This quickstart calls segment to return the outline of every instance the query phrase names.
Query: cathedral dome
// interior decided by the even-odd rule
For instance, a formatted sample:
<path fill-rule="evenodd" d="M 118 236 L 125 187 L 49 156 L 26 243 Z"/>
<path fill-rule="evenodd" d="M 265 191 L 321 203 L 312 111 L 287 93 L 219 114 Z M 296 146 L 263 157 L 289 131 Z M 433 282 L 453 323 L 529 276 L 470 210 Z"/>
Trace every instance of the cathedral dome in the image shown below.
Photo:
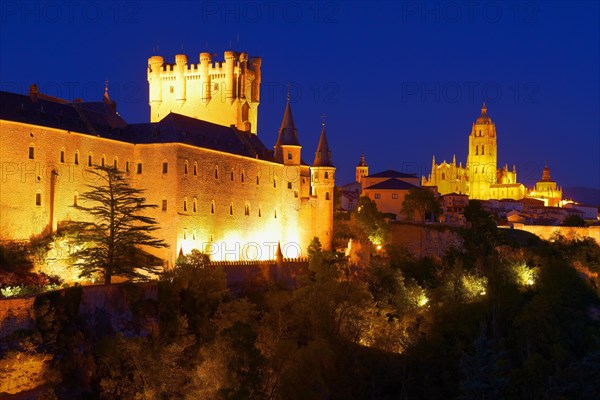
<path fill-rule="evenodd" d="M 491 118 L 487 115 L 487 109 L 484 101 L 481 111 L 481 115 L 476 119 L 475 123 L 478 124 L 491 124 L 492 122 Z"/>

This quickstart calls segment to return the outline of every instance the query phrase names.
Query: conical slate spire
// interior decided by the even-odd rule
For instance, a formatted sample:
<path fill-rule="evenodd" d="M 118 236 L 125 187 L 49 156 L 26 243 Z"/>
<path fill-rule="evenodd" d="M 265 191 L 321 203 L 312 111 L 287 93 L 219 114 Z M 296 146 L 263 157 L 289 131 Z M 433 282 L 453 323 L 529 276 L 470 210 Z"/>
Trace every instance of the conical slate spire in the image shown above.
<path fill-rule="evenodd" d="M 285 112 L 279 132 L 279 135 L 275 147 L 279 147 L 283 145 L 293 145 L 300 146 L 297 135 L 297 130 L 293 118 L 290 103 L 290 99 L 288 95 L 288 97 Z"/>
<path fill-rule="evenodd" d="M 332 163 L 331 154 L 327 140 L 324 122 L 322 125 L 322 129 L 318 146 L 313 164 L 314 167 L 335 167 Z"/>

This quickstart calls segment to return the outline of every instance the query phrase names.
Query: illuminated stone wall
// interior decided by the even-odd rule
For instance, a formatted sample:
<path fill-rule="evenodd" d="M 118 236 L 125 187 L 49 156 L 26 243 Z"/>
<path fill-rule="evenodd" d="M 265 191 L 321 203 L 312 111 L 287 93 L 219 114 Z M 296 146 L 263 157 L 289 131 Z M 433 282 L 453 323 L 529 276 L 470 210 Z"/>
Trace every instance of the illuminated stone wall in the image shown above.
<path fill-rule="evenodd" d="M 211 259 L 273 259 L 277 243 L 281 242 L 284 256 L 291 258 L 303 255 L 312 238 L 317 235 L 326 248 L 331 241 L 331 218 L 333 189 L 329 200 L 321 199 L 325 192 L 319 189 L 312 197 L 309 166 L 291 166 L 180 144 L 134 144 L 66 131 L 8 121 L 0 121 L 0 144 L 2 168 L 0 199 L 0 237 L 5 240 L 26 240 L 34 236 L 55 231 L 59 222 L 89 220 L 89 216 L 73 207 L 76 196 L 88 190 L 87 185 L 94 185 L 94 177 L 87 172 L 88 156 L 96 164 L 114 165 L 116 159 L 119 170 L 125 170 L 127 161 L 133 186 L 146 190 L 148 202 L 159 206 L 147 214 L 158 219 L 161 229 L 155 234 L 171 246 L 167 249 L 147 249 L 153 254 L 165 260 L 167 266 L 172 266 L 181 250 L 185 253 L 196 247 L 211 254 Z M 142 174 L 137 174 L 137 163 L 142 163 Z M 33 146 L 33 159 L 29 158 L 29 146 Z M 167 172 L 163 173 L 164 162 L 168 164 Z M 166 199 L 166 211 L 161 208 Z M 194 176 L 194 163 L 198 169 Z M 74 163 L 78 153 L 78 164 Z"/>

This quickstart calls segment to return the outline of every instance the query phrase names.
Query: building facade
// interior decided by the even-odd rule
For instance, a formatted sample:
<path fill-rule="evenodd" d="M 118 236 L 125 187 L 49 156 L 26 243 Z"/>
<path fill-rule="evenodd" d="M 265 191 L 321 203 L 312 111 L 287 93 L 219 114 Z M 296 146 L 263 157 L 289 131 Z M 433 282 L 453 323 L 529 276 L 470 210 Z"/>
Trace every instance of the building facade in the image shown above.
<path fill-rule="evenodd" d="M 457 165 L 454 156 L 451 164 L 444 162 L 440 164 L 435 164 L 435 155 L 433 158 L 431 172 L 428 177 L 422 177 L 422 186 L 436 186 L 439 193 L 443 195 L 453 193 L 468 195 L 470 199 L 484 200 L 509 198 L 517 200 L 526 196 L 526 191 L 524 185 L 517 182 L 517 174 L 515 165 L 510 172 L 507 165 L 499 169 L 497 169 L 497 144 L 496 127 L 492 120 L 487 113 L 487 108 L 484 102 L 480 115 L 473 124 L 469 138 L 467 164 L 463 167 L 462 163 Z"/>
<path fill-rule="evenodd" d="M 55 232 L 62 222 L 89 221 L 89 216 L 73 206 L 82 203 L 77 197 L 95 184 L 89 170 L 95 165 L 113 166 L 127 175 L 133 187 L 144 189 L 148 202 L 159 206 L 146 214 L 158 220 L 160 228 L 155 235 L 169 243 L 169 249 L 146 249 L 164 261 L 165 266 L 172 267 L 178 255 L 196 248 L 209 254 L 213 260 L 274 259 L 278 243 L 286 257 L 302 256 L 313 237 L 318 237 L 326 250 L 331 248 L 335 173 L 324 127 L 313 166 L 304 163 L 289 99 L 274 150 L 269 150 L 256 135 L 256 116 L 242 114 L 244 108 L 257 110 L 260 86 L 260 58 L 250 62 L 252 68 L 242 63 L 248 58 L 242 54 L 234 56 L 233 81 L 237 83 L 234 101 L 227 90 L 224 98 L 213 96 L 207 106 L 201 104 L 203 75 L 192 79 L 191 71 L 206 68 L 202 54 L 200 66 L 190 67 L 184 72 L 185 90 L 170 87 L 171 78 L 176 82 L 180 75 L 167 79 L 176 67 L 158 63 L 160 56 L 151 57 L 149 71 L 151 123 L 128 124 L 119 115 L 107 92 L 101 102 L 71 102 L 42 95 L 33 84 L 29 96 L 0 91 L 0 159 L 3 165 L 0 195 L 0 240 L 24 240 Z M 231 83 L 231 52 L 225 52 L 225 59 L 225 83 Z M 158 75 L 161 81 L 162 103 L 157 105 L 156 70 L 165 72 Z M 216 65 L 209 64 L 215 81 L 221 80 Z M 177 56 L 175 66 L 181 66 L 184 57 Z"/>

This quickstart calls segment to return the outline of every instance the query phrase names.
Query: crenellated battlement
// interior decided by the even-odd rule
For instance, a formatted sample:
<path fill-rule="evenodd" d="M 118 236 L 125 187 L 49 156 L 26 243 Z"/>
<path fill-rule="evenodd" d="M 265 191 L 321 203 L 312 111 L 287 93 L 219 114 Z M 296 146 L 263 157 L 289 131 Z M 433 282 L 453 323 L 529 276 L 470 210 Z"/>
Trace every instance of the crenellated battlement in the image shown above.
<path fill-rule="evenodd" d="M 257 133 L 257 110 L 260 100 L 261 66 L 262 60 L 258 57 L 250 57 L 244 52 L 225 51 L 222 62 L 206 51 L 199 54 L 198 63 L 189 62 L 188 56 L 183 54 L 175 54 L 174 63 L 165 62 L 164 57 L 156 55 L 148 58 L 147 76 L 149 87 L 149 102 L 151 109 L 151 122 L 157 122 L 170 113 L 174 112 L 226 126 L 234 125 L 241 130 Z"/>

